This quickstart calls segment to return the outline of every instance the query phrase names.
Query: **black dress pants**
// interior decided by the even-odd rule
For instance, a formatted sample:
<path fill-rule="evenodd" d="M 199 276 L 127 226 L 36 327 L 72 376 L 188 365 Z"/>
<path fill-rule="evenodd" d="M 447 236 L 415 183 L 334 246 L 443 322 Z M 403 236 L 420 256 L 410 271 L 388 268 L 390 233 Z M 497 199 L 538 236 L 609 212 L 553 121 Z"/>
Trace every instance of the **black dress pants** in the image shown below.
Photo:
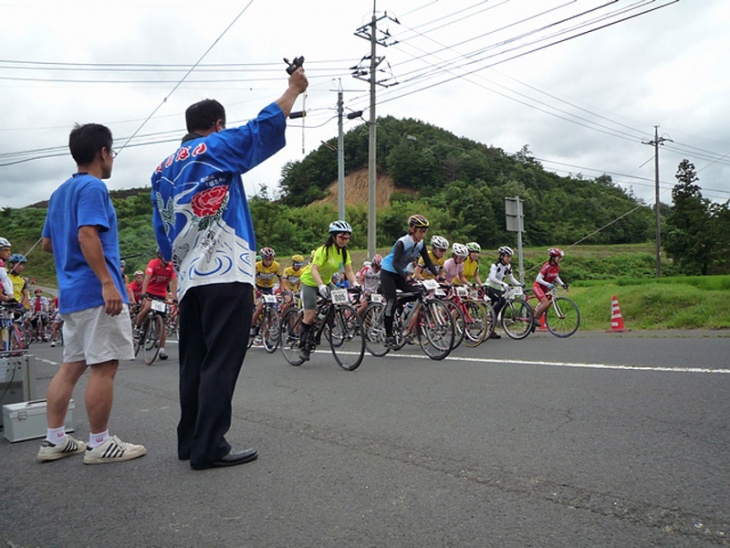
<path fill-rule="evenodd" d="M 183 460 L 190 459 L 191 466 L 204 466 L 227 455 L 232 448 L 225 438 L 231 424 L 232 399 L 237 381 L 246 353 L 253 310 L 253 285 L 235 282 L 194 287 L 188 289 L 179 305 L 180 313 L 179 333 L 180 337 L 180 395 L 181 417 L 178 426 L 178 457 Z"/>

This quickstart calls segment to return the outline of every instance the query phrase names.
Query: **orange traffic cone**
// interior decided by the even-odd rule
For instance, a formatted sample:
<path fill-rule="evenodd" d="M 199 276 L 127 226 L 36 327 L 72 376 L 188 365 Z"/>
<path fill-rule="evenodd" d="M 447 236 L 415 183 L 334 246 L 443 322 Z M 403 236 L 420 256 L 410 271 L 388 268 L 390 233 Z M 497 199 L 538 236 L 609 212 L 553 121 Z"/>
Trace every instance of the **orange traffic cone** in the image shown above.
<path fill-rule="evenodd" d="M 608 333 L 617 332 L 624 332 L 630 330 L 625 328 L 622 316 L 617 297 L 615 294 L 612 298 L 611 309 L 611 329 L 607 331 Z"/>

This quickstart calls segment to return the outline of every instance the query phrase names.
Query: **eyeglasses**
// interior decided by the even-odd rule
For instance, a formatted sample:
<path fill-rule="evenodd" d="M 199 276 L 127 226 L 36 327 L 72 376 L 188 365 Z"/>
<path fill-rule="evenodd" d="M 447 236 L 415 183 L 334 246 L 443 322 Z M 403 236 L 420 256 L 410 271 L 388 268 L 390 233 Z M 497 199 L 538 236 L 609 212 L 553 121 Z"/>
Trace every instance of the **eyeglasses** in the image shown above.
<path fill-rule="evenodd" d="M 424 233 L 428 231 L 428 230 L 427 226 L 426 228 L 416 228 L 415 231 Z"/>
<path fill-rule="evenodd" d="M 337 234 L 337 237 L 344 240 L 349 240 L 351 236 L 350 234 L 346 233 L 341 233 Z"/>

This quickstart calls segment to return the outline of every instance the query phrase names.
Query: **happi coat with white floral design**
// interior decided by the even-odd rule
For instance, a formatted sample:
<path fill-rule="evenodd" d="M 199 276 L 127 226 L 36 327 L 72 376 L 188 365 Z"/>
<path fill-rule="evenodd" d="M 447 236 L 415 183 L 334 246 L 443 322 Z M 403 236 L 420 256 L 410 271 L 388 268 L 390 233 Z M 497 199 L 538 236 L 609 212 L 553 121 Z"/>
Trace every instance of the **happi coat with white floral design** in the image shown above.
<path fill-rule="evenodd" d="M 178 276 L 178 298 L 182 299 L 188 289 L 195 286 L 235 282 L 254 283 L 256 246 L 254 230 L 241 176 L 283 148 L 285 144 L 286 119 L 281 109 L 275 102 L 261 111 L 257 117 L 243 126 L 224 130 L 204 137 L 193 135 L 155 169 L 151 179 L 154 229 L 159 248 L 164 258 L 173 262 Z"/>

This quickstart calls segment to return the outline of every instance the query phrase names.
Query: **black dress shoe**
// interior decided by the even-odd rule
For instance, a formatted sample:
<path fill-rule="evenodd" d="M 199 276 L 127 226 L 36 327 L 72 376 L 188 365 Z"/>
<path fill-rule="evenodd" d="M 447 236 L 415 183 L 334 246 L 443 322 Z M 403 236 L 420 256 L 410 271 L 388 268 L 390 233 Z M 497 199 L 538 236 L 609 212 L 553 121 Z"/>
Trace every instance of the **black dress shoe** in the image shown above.
<path fill-rule="evenodd" d="M 254 449 L 236 450 L 232 448 L 228 454 L 216 461 L 200 465 L 191 465 L 191 468 L 195 470 L 200 470 L 217 467 L 226 467 L 239 465 L 258 459 L 258 452 Z"/>

